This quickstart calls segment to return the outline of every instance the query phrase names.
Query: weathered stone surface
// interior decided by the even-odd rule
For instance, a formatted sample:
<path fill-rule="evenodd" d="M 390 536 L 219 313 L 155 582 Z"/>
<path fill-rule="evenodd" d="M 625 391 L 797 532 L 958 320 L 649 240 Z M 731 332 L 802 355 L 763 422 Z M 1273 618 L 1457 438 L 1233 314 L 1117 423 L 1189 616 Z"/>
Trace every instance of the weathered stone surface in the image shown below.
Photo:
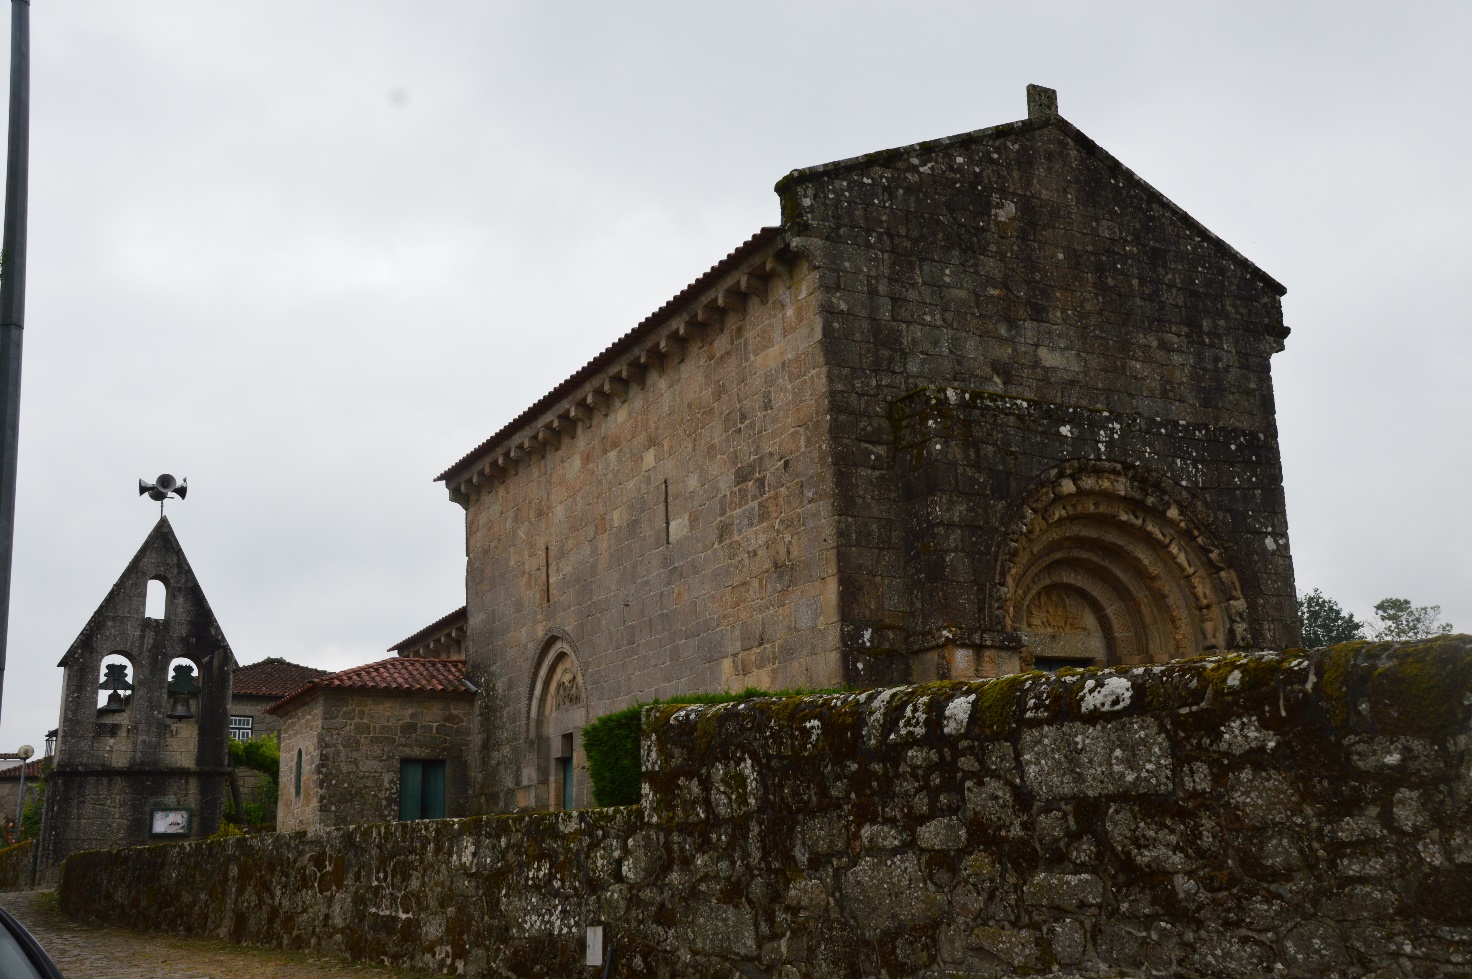
<path fill-rule="evenodd" d="M 1096 874 L 1069 874 L 1045 873 L 1036 875 L 1026 882 L 1023 892 L 1023 899 L 1028 905 L 1065 911 L 1078 911 L 1096 907 L 1102 903 L 1104 888 L 1102 879 Z"/>
<path fill-rule="evenodd" d="M 980 926 L 972 931 L 968 940 L 970 946 L 985 950 L 1015 968 L 1035 969 L 1039 963 L 1039 943 L 1037 935 L 1032 932 L 1015 929 Z"/>
<path fill-rule="evenodd" d="M 30 881 L 33 841 L 25 841 L 0 849 L 0 891 L 22 890 L 30 886 Z"/>
<path fill-rule="evenodd" d="M 307 948 L 473 976 L 581 976 L 585 926 L 602 922 L 617 948 L 612 974 L 621 977 L 1013 976 L 1061 969 L 1063 975 L 1348 979 L 1378 974 L 1418 979 L 1465 977 L 1472 968 L 1472 804 L 1464 773 L 1472 763 L 1472 637 L 1454 637 L 1401 647 L 1367 644 L 1274 655 L 1226 655 L 1120 672 L 1134 691 L 1128 704 L 1104 713 L 1056 694 L 1085 685 L 1042 676 L 749 703 L 738 709 L 652 707 L 645 715 L 645 807 L 377 825 L 74 855 L 65 865 L 60 900 L 71 915 L 93 921 Z M 1413 738 L 1434 765 L 1364 762 L 1406 748 L 1378 732 L 1368 702 L 1372 680 L 1428 698 L 1427 717 Z M 1124 776 L 1118 765 L 1101 778 L 1036 754 L 1045 743 L 1097 745 L 1087 757 L 1188 760 L 1206 773 L 1192 782 Z M 713 806 L 744 758 L 759 758 L 760 807 Z M 996 704 L 1047 704 L 1047 717 L 997 713 Z M 792 752 L 816 719 L 822 743 Z M 1383 700 L 1378 709 L 1400 726 L 1408 714 Z M 965 726 L 945 723 L 969 700 Z"/>
<path fill-rule="evenodd" d="M 1156 723 L 1148 718 L 1134 718 L 1091 725 L 1072 723 L 1024 729 L 1020 739 L 1020 753 L 1025 779 L 1041 799 L 1165 793 L 1173 790 L 1174 770 L 1170 744 Z"/>
<path fill-rule="evenodd" d="M 1087 934 L 1081 922 L 1073 919 L 1065 919 L 1049 925 L 1044 929 L 1049 947 L 1055 960 L 1061 965 L 1067 966 L 1076 965 L 1083 961 L 1087 951 Z"/>
<path fill-rule="evenodd" d="M 967 838 L 966 824 L 957 817 L 949 816 L 933 820 L 922 825 L 916 830 L 916 844 L 923 850 L 956 850 L 964 848 Z"/>
<path fill-rule="evenodd" d="M 281 766 L 276 818 L 278 831 L 322 828 L 398 819 L 400 759 L 436 759 L 446 761 L 446 816 L 455 817 L 467 814 L 465 732 L 472 705 L 469 691 L 428 695 L 384 695 L 371 691 L 346 691 L 326 688 L 295 704 L 284 716 L 280 734 Z M 302 760 L 298 783 L 298 751 Z"/>
<path fill-rule="evenodd" d="M 1208 812 L 1182 813 L 1159 806 L 1118 804 L 1110 807 L 1106 821 L 1106 830 L 1110 843 L 1115 850 L 1142 870 L 1175 873 L 1194 871 L 1219 862 L 1222 854 L 1222 834 L 1216 816 Z"/>
<path fill-rule="evenodd" d="M 890 856 L 866 856 L 844 875 L 844 893 L 848 915 L 863 936 L 876 937 L 891 930 L 927 925 L 938 919 L 944 911 L 944 902 L 941 896 L 930 891 L 913 854 Z"/>

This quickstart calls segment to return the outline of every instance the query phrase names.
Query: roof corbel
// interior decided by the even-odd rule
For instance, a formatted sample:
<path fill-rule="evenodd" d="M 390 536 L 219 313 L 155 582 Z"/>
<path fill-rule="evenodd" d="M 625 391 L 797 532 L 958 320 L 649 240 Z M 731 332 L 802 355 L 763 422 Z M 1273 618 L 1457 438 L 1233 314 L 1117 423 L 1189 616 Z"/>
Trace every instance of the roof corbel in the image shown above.
<path fill-rule="evenodd" d="M 717 294 L 716 302 L 719 307 L 739 314 L 744 312 L 746 304 L 746 295 L 733 285 L 720 289 Z"/>

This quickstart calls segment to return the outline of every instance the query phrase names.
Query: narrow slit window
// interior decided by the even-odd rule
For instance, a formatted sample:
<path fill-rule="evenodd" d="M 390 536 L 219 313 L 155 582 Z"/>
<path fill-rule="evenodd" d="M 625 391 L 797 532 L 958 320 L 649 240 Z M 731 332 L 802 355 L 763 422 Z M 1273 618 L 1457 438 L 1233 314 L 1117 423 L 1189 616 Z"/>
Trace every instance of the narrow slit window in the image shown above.
<path fill-rule="evenodd" d="M 665 478 L 663 486 L 663 505 L 664 515 L 665 545 L 671 544 L 669 480 Z"/>
<path fill-rule="evenodd" d="M 303 756 L 302 749 L 298 748 L 295 757 L 294 784 L 294 792 L 295 798 L 300 799 L 302 792 L 302 778 Z"/>

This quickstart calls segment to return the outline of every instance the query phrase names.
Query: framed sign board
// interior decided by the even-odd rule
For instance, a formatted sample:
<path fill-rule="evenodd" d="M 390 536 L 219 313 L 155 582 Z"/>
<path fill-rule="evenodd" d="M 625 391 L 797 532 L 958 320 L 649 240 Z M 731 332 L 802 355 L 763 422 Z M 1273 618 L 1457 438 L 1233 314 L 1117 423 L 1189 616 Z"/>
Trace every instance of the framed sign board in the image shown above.
<path fill-rule="evenodd" d="M 152 809 L 151 814 L 151 835 L 158 836 L 189 836 L 191 831 L 191 811 L 187 809 Z"/>

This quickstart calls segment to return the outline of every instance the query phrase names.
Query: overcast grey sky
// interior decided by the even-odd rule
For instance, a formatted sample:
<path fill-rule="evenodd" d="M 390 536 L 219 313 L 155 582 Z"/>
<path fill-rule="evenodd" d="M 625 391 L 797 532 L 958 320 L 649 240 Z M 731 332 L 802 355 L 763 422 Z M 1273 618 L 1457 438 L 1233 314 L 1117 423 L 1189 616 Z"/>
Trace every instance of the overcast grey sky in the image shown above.
<path fill-rule="evenodd" d="M 134 495 L 137 477 L 188 476 L 192 495 L 169 514 L 240 661 L 275 655 L 332 669 L 380 658 L 389 644 L 463 603 L 463 515 L 431 478 L 778 213 L 772 184 L 790 169 L 1024 117 L 1026 82 L 1056 86 L 1065 116 L 1282 282 L 1291 337 L 1274 364 L 1292 540 L 1300 591 L 1318 586 L 1362 615 L 1387 594 L 1440 605 L 1450 622 L 1472 629 L 1468 311 L 1472 3 L 875 3 L 748 0 L 742 4 L 327 0 L 34 0 L 31 249 L 13 607 L 0 750 L 40 739 L 57 717 L 61 656 L 155 521 L 158 508 Z"/>

